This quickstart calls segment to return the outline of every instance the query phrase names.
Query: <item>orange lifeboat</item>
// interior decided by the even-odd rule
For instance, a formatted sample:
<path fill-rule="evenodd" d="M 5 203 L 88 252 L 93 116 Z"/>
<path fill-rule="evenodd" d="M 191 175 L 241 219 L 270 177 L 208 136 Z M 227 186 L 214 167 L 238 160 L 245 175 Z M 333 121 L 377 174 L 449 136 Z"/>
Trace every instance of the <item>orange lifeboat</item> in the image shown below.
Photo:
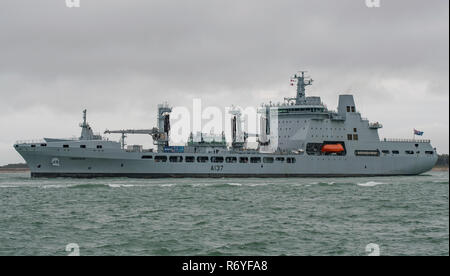
<path fill-rule="evenodd" d="M 321 152 L 326 153 L 337 153 L 345 151 L 342 145 L 343 144 L 326 144 L 322 146 Z"/>

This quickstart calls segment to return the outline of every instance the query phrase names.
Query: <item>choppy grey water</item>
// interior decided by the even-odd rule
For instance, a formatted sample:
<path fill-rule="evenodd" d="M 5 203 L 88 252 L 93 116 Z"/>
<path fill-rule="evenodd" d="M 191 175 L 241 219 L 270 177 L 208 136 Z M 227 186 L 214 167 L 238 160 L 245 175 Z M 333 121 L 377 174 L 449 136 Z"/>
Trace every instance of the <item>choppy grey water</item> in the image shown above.
<path fill-rule="evenodd" d="M 28 173 L 0 173 L 0 255 L 67 255 L 66 244 L 78 243 L 81 255 L 366 255 L 366 245 L 373 242 L 379 246 L 381 255 L 449 255 L 449 172 L 430 172 L 424 175 L 412 177 L 344 178 L 237 179 L 52 179 L 30 179 Z"/>

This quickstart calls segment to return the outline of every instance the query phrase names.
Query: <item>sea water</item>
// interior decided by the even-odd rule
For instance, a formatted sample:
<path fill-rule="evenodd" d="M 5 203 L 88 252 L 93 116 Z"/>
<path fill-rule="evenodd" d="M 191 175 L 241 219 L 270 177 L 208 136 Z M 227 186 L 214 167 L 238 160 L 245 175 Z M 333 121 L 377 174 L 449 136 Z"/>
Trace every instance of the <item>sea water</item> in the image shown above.
<path fill-rule="evenodd" d="M 449 172 L 429 172 L 419 176 L 326 178 L 301 178 L 147 179 L 107 178 L 91 179 L 47 178 L 31 179 L 28 173 L 0 173 L 0 255 L 67 255 L 66 247 L 80 255 L 368 255 L 375 244 L 380 255 L 449 255 Z"/>

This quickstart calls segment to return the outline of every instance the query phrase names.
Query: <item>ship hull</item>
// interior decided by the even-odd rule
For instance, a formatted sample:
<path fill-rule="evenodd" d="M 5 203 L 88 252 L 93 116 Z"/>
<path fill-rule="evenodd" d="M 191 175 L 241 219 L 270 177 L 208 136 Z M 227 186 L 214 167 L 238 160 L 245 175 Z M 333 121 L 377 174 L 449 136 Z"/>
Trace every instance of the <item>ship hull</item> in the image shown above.
<path fill-rule="evenodd" d="M 161 173 L 35 173 L 31 173 L 31 177 L 36 178 L 117 178 L 115 177 L 124 178 L 281 178 L 304 177 L 342 177 L 369 177 L 392 176 L 404 176 L 417 175 L 415 174 L 205 174 L 183 174 Z"/>
<path fill-rule="evenodd" d="M 291 155 L 231 153 L 221 154 L 159 153 L 127 152 L 120 149 L 104 150 L 72 149 L 64 151 L 56 148 L 31 148 L 26 145 L 20 145 L 15 148 L 26 161 L 30 168 L 32 177 L 74 177 L 78 178 L 111 177 L 156 178 L 169 177 L 173 178 L 190 177 L 200 178 L 245 177 L 326 177 L 371 176 L 417 175 L 432 169 L 437 160 L 437 154 L 424 154 L 425 150 L 431 149 L 431 144 L 420 145 L 420 152 L 411 155 L 401 154 L 397 156 L 390 154 L 373 157 L 367 156 L 308 155 L 304 154 Z M 207 156 L 209 160 L 218 156 L 223 157 L 223 161 L 219 163 L 208 162 L 202 163 L 197 161 L 190 163 L 186 162 L 187 156 L 194 156 L 196 160 L 200 156 Z M 238 161 L 242 156 L 250 160 L 253 156 L 261 158 L 260 163 L 237 163 L 226 163 L 226 157 L 236 157 Z M 184 158 L 182 162 L 170 162 L 171 158 L 176 156 Z M 163 156 L 167 158 L 166 162 L 158 162 L 154 159 L 158 156 Z M 265 158 L 273 158 L 273 163 L 264 163 Z M 287 158 L 295 159 L 295 163 L 287 163 Z M 283 162 L 275 161 L 277 157 L 284 158 Z M 146 157 L 151 156 L 151 159 L 143 159 Z"/>

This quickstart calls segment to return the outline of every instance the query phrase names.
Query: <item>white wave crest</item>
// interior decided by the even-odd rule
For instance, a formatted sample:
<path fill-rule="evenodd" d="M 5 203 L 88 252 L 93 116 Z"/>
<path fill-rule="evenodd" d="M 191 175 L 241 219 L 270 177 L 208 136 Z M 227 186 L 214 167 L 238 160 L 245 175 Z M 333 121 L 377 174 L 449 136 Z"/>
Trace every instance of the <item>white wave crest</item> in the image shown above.
<path fill-rule="evenodd" d="M 368 181 L 370 182 L 361 183 L 357 183 L 358 186 L 367 187 L 372 187 L 374 186 L 386 184 L 387 183 L 372 181 Z"/>
<path fill-rule="evenodd" d="M 240 183 L 227 183 L 228 185 L 235 186 L 242 186 L 242 184 Z"/>
<path fill-rule="evenodd" d="M 108 184 L 109 187 L 114 188 L 130 187 L 134 187 L 137 185 L 129 184 Z"/>

